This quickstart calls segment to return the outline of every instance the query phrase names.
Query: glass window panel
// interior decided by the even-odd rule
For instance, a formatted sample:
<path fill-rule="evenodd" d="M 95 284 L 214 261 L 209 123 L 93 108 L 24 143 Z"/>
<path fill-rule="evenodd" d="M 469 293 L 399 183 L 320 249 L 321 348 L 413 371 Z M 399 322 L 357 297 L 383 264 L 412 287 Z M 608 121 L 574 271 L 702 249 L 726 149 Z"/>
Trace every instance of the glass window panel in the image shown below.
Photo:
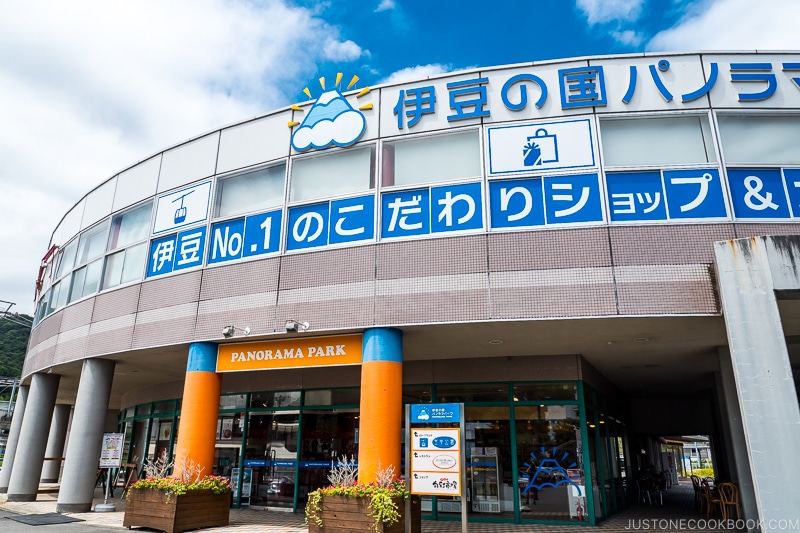
<path fill-rule="evenodd" d="M 285 163 L 219 180 L 217 188 L 217 203 L 216 216 L 224 217 L 261 210 L 276 206 L 282 205 L 284 200 Z"/>
<path fill-rule="evenodd" d="M 482 402 L 493 401 L 508 402 L 508 386 L 504 384 L 461 384 L 459 385 L 438 385 L 436 390 L 437 402 Z"/>
<path fill-rule="evenodd" d="M 105 251 L 106 239 L 106 235 L 108 228 L 108 224 L 106 223 L 84 233 L 80 236 L 77 257 L 76 265 L 81 265 L 99 256 Z"/>
<path fill-rule="evenodd" d="M 162 413 L 171 412 L 175 411 L 175 400 L 170 401 L 157 403 L 154 407 L 154 413 Z"/>
<path fill-rule="evenodd" d="M 800 139 L 800 117 L 794 116 L 757 116 L 749 115 L 729 116 L 719 115 L 718 120 L 722 145 L 727 163 L 758 163 L 781 164 L 800 164 L 800 143 L 796 140 Z"/>
<path fill-rule="evenodd" d="M 55 279 L 58 279 L 71 271 L 74 264 L 78 244 L 78 240 L 76 239 L 63 248 L 61 253 L 59 254 L 58 263 Z"/>
<path fill-rule="evenodd" d="M 147 250 L 147 243 L 145 242 L 138 245 L 128 248 L 125 253 L 124 265 L 120 282 L 124 284 L 140 280 L 142 278 Z"/>
<path fill-rule="evenodd" d="M 374 146 L 344 150 L 321 156 L 293 159 L 291 175 L 290 202 L 303 201 L 370 190 L 374 187 Z"/>
<path fill-rule="evenodd" d="M 404 403 L 430 403 L 432 398 L 431 387 L 429 386 L 403 386 L 402 394 Z"/>
<path fill-rule="evenodd" d="M 304 404 L 317 406 L 324 405 L 335 405 L 360 404 L 360 391 L 355 387 L 354 389 L 336 389 L 310 390 L 306 391 L 305 396 Z"/>
<path fill-rule="evenodd" d="M 682 164 L 703 164 L 716 161 L 716 156 L 706 116 L 682 116 L 680 117 L 669 117 L 603 120 L 600 124 L 604 159 L 607 166 L 624 166 Z"/>
<path fill-rule="evenodd" d="M 246 394 L 239 394 L 237 395 L 224 395 L 220 397 L 219 407 L 221 410 L 234 409 L 244 409 L 246 406 Z"/>
<path fill-rule="evenodd" d="M 514 401 L 520 401 L 551 400 L 577 400 L 577 386 L 573 383 L 548 383 L 544 384 L 514 384 Z"/>
<path fill-rule="evenodd" d="M 282 407 L 299 406 L 301 403 L 301 393 L 298 391 L 281 391 L 277 392 L 264 392 L 251 394 L 250 408 L 263 408 Z"/>
<path fill-rule="evenodd" d="M 481 176 L 479 135 L 477 129 L 456 134 L 427 136 L 419 139 L 384 144 L 383 151 L 384 158 L 382 184 L 386 186 L 396 185 L 400 186 Z"/>
<path fill-rule="evenodd" d="M 152 410 L 152 405 L 149 403 L 145 404 L 137 405 L 136 409 L 136 413 L 137 415 L 141 415 L 150 414 Z"/>
<path fill-rule="evenodd" d="M 515 477 L 519 491 L 521 518 L 526 519 L 573 520 L 587 521 L 586 500 L 582 488 L 586 485 L 581 454 L 580 413 L 579 407 L 574 405 L 550 405 L 546 406 L 515 406 L 517 458 L 518 471 Z M 581 488 L 580 493 L 575 487 Z"/>
<path fill-rule="evenodd" d="M 112 220 L 108 246 L 108 250 L 115 250 L 144 239 L 149 235 L 149 230 L 152 208 L 152 203 L 148 203 L 137 208 L 116 216 Z"/>
<path fill-rule="evenodd" d="M 124 250 L 106 257 L 106 264 L 103 281 L 102 289 L 106 289 L 120 285 L 122 274 L 125 256 L 125 252 Z"/>
<path fill-rule="evenodd" d="M 86 296 L 95 293 L 99 290 L 103 262 L 101 259 L 87 265 L 86 270 L 86 275 L 81 296 Z"/>
<path fill-rule="evenodd" d="M 50 303 L 48 311 L 48 314 L 64 306 L 66 303 L 67 296 L 69 292 L 69 279 L 68 277 L 54 286 L 51 292 Z"/>
<path fill-rule="evenodd" d="M 80 299 L 81 297 L 85 281 L 87 270 L 88 267 L 84 267 L 77 270 L 73 273 L 72 280 L 72 287 L 70 292 L 69 301 L 71 302 Z"/>

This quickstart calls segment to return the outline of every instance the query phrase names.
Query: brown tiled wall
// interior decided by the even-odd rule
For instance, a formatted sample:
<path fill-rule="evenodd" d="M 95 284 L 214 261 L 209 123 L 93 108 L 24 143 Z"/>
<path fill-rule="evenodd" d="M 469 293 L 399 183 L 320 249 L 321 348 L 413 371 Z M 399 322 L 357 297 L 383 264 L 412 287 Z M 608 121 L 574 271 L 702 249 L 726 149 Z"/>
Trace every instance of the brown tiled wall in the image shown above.
<path fill-rule="evenodd" d="M 221 340 L 223 325 L 249 326 L 255 335 L 283 332 L 285 319 L 308 320 L 314 331 L 331 331 L 375 326 L 559 317 L 671 314 L 712 314 L 720 312 L 713 283 L 713 242 L 740 237 L 744 234 L 800 233 L 800 224 L 688 224 L 566 229 L 483 234 L 393 242 L 288 255 L 240 262 L 159 278 L 102 294 L 68 307 L 42 321 L 33 331 L 25 374 L 53 364 L 84 357 L 164 345 L 186 344 L 199 340 Z"/>

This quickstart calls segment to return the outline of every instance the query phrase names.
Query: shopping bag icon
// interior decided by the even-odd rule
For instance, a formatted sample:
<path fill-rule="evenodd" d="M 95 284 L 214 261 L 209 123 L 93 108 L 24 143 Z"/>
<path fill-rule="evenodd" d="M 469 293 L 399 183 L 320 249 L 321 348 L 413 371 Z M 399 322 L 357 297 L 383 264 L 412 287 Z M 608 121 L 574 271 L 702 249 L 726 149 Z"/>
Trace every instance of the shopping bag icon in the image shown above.
<path fill-rule="evenodd" d="M 524 166 L 540 166 L 546 163 L 554 163 L 558 162 L 558 155 L 556 135 L 550 135 L 545 128 L 541 128 L 536 131 L 534 136 L 527 137 L 527 142 L 523 148 Z"/>

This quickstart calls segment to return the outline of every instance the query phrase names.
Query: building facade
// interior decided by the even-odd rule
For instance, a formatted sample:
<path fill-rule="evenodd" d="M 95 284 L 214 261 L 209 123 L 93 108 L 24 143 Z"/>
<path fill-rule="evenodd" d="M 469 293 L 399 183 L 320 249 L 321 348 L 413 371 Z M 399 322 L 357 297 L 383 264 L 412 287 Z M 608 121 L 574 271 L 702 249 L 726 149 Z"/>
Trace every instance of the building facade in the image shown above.
<path fill-rule="evenodd" d="M 217 475 L 232 476 L 238 485 L 235 504 L 302 509 L 308 492 L 325 484 L 332 460 L 354 457 L 368 482 L 382 460 L 402 469 L 404 404 L 464 403 L 469 520 L 581 522 L 591 526 L 636 500 L 634 479 L 666 471 L 657 435 L 710 435 L 718 476 L 739 482 L 748 519 L 786 520 L 798 497 L 773 494 L 772 474 L 800 470 L 798 460 L 786 457 L 800 423 L 792 364 L 798 357 L 795 253 L 800 251 L 800 160 L 800 53 L 669 54 L 596 57 L 486 68 L 371 89 L 339 76 L 307 91 L 312 100 L 194 138 L 127 168 L 92 190 L 65 215 L 50 241 L 37 282 L 37 308 L 21 389 L 0 484 L 12 500 L 34 498 L 40 478 L 59 477 L 50 464 L 66 440 L 66 419 L 71 419 L 58 508 L 83 511 L 90 504 L 102 432 L 125 433 L 125 461 L 138 469 L 147 458 L 189 456 Z M 458 519 L 462 503 L 458 498 L 427 495 L 422 506 L 428 520 Z M 765 414 L 766 401 L 780 403 L 779 413 Z"/>

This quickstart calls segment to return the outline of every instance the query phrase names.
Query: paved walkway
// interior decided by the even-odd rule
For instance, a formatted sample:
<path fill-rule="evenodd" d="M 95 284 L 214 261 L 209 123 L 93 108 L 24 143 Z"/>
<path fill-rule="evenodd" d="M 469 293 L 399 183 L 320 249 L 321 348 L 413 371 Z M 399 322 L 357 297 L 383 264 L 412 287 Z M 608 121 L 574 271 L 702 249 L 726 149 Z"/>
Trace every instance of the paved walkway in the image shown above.
<path fill-rule="evenodd" d="M 728 531 L 732 528 L 720 528 L 717 519 L 706 520 L 693 504 L 693 493 L 691 485 L 684 483 L 665 492 L 663 505 L 637 504 L 605 521 L 595 528 L 576 525 L 559 526 L 543 524 L 531 524 L 517 525 L 507 524 L 469 523 L 468 530 L 473 533 L 514 533 L 533 532 L 588 533 L 595 530 L 604 533 L 629 533 L 636 530 Z M 230 510 L 230 525 L 226 527 L 201 529 L 202 533 L 307 533 L 308 527 L 303 524 L 304 514 L 275 511 L 263 511 L 244 508 Z M 125 499 L 116 498 L 108 500 L 117 506 L 116 512 L 104 512 L 74 513 L 70 515 L 85 521 L 75 524 L 73 531 L 107 531 L 122 530 Z M 22 514 L 38 514 L 55 512 L 57 493 L 52 491 L 56 487 L 43 486 L 36 502 L 8 502 L 5 494 L 0 495 L 0 512 Z M 436 522 L 423 520 L 422 533 L 461 533 L 461 522 Z M 8 526 L 17 522 L 0 518 L 0 532 L 27 532 L 34 526 L 20 525 L 13 529 Z M 102 493 L 98 488 L 93 506 L 103 502 Z M 51 533 L 56 531 L 55 526 L 48 526 L 45 530 L 35 533 Z"/>

